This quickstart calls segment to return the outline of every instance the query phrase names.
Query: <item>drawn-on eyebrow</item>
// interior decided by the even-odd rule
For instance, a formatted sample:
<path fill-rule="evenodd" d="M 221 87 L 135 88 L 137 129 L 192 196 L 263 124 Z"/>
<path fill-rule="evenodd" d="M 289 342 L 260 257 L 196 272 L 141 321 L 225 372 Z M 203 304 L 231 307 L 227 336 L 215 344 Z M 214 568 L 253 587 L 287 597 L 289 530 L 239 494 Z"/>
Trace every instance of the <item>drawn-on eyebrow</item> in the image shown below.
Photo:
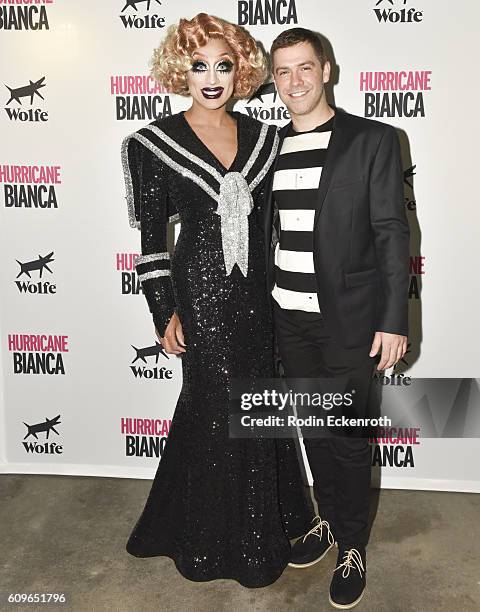
<path fill-rule="evenodd" d="M 231 60 L 233 63 L 233 60 L 229 53 L 230 52 L 225 51 L 227 52 L 222 53 L 217 56 L 217 60 L 221 58 L 227 58 Z M 206 56 L 201 53 L 197 51 L 195 51 L 192 53 L 192 57 L 197 55 L 203 57 L 203 58 L 207 58 L 207 56 Z"/>

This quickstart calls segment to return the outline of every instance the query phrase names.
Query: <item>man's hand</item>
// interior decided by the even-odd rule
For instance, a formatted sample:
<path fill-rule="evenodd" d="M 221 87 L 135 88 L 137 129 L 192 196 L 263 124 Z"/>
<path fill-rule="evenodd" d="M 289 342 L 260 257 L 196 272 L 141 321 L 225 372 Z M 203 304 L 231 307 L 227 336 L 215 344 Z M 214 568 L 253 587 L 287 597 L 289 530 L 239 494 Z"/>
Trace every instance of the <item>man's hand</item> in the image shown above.
<path fill-rule="evenodd" d="M 176 313 L 175 312 L 172 316 L 166 329 L 164 338 L 160 337 L 156 330 L 156 334 L 166 353 L 174 354 L 178 354 L 186 352 L 183 331 L 181 323 Z"/>
<path fill-rule="evenodd" d="M 395 365 L 403 356 L 407 349 L 407 336 L 378 331 L 375 334 L 370 353 L 368 354 L 372 357 L 378 354 L 378 353 L 381 346 L 381 358 L 376 370 L 382 370 L 387 369 Z"/>

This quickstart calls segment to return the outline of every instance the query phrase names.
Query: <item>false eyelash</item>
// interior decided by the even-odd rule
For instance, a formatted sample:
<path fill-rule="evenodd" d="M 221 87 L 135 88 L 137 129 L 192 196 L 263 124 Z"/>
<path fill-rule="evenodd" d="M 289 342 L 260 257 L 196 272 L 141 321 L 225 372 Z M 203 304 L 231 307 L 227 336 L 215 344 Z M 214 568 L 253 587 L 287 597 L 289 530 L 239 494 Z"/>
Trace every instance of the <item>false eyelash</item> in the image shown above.
<path fill-rule="evenodd" d="M 222 60 L 217 66 L 218 70 L 222 72 L 228 73 L 232 71 L 234 64 L 229 60 Z"/>
<path fill-rule="evenodd" d="M 194 62 L 191 69 L 194 72 L 203 72 L 207 70 L 206 63 L 202 61 L 198 61 L 198 60 Z"/>

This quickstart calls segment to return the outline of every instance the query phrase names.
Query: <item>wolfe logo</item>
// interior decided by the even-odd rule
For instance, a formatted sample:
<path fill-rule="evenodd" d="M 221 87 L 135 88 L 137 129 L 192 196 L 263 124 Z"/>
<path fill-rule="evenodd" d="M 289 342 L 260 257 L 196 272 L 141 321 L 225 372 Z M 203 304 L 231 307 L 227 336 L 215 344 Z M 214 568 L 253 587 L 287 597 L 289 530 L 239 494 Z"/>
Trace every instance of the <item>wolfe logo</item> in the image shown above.
<path fill-rule="evenodd" d="M 60 166 L 42 166 L 34 165 L 30 166 L 22 165 L 12 165 L 0 164 L 0 184 L 3 184 L 4 204 L 6 208 L 38 208 L 43 209 L 58 208 L 57 193 L 56 195 L 55 185 L 61 184 L 60 170 Z"/>
<path fill-rule="evenodd" d="M 406 386 L 410 386 L 412 382 L 412 378 L 403 374 L 398 374 L 394 373 L 389 376 L 376 372 L 373 377 L 373 378 L 376 383 L 385 386 L 395 386 L 399 387 Z"/>
<path fill-rule="evenodd" d="M 298 24 L 297 10 L 295 0 L 238 0 L 237 24 L 242 25 L 257 25 L 278 24 L 282 25 L 293 24 Z"/>
<path fill-rule="evenodd" d="M 384 427 L 378 427 L 375 436 L 369 438 L 369 443 L 373 446 L 372 461 L 372 466 L 407 468 L 415 468 L 413 447 L 420 444 L 419 437 L 420 427 L 408 428 Z"/>
<path fill-rule="evenodd" d="M 124 27 L 129 29 L 158 28 L 165 28 L 165 18 L 156 14 L 149 14 L 151 4 L 153 4 L 155 8 L 162 5 L 161 0 L 126 0 L 119 17 L 122 22 Z M 146 3 L 146 12 L 139 14 L 138 9 L 139 5 L 143 9 Z"/>
<path fill-rule="evenodd" d="M 13 333 L 7 335 L 8 351 L 12 354 L 13 370 L 13 374 L 34 374 L 65 375 L 64 358 L 64 353 L 68 353 L 68 335 L 30 334 L 19 334 Z"/>
<path fill-rule="evenodd" d="M 110 94 L 115 98 L 115 103 L 116 119 L 120 121 L 127 120 L 152 120 L 172 115 L 171 100 L 167 90 L 154 79 L 150 76 L 130 75 L 112 75 L 110 78 Z"/>
<path fill-rule="evenodd" d="M 364 92 L 364 117 L 404 117 L 408 118 L 415 117 L 425 117 L 425 111 L 424 92 L 431 90 L 431 70 L 413 71 L 403 71 L 360 72 L 359 87 L 361 92 Z"/>
<path fill-rule="evenodd" d="M 46 5 L 53 4 L 53 0 L 0 0 L 0 17 L 0 30 L 48 30 L 49 28 L 47 9 Z"/>
<path fill-rule="evenodd" d="M 171 419 L 161 419 L 141 418 L 121 417 L 121 434 L 125 436 L 125 456 L 148 457 L 161 457 L 164 451 L 171 425 Z"/>
<path fill-rule="evenodd" d="M 173 371 L 163 366 L 162 367 L 158 367 L 159 356 L 161 355 L 167 359 L 169 359 L 168 355 L 164 350 L 161 344 L 157 340 L 154 345 L 139 348 L 133 345 L 131 345 L 135 352 L 135 356 L 130 366 L 130 368 L 135 378 L 154 379 L 159 380 L 172 379 L 173 375 Z M 155 357 L 155 367 L 148 367 L 147 357 Z M 139 361 L 147 365 L 133 365 Z"/>
<path fill-rule="evenodd" d="M 60 415 L 58 415 L 51 419 L 46 417 L 44 421 L 34 424 L 30 424 L 23 422 L 27 429 L 27 432 L 23 439 L 22 444 L 27 453 L 48 454 L 63 454 L 63 446 L 54 441 L 49 441 L 50 432 L 54 432 L 58 437 L 59 433 L 56 427 L 60 422 Z M 42 444 L 39 440 L 38 434 L 42 434 L 42 438 L 46 439 Z M 34 440 L 29 440 L 30 436 L 34 438 Z"/>
<path fill-rule="evenodd" d="M 143 294 L 141 284 L 136 273 L 135 265 L 139 254 L 137 253 L 116 253 L 116 270 L 121 273 L 121 295 L 134 295 Z"/>
<path fill-rule="evenodd" d="M 413 189 L 414 189 L 413 183 L 413 179 L 416 174 L 416 165 L 414 165 L 404 170 L 403 178 L 405 186 L 405 193 L 404 197 L 407 210 L 412 211 L 416 211 L 416 201 L 414 195 Z"/>
<path fill-rule="evenodd" d="M 378 0 L 375 5 L 373 11 L 379 23 L 418 23 L 423 21 L 423 11 L 420 11 L 412 7 L 406 8 L 407 0 L 403 0 L 403 4 L 400 4 L 401 0 L 393 1 L 395 0 Z M 400 5 L 400 9 L 395 5 Z"/>
<path fill-rule="evenodd" d="M 22 106 L 22 101 L 25 97 L 30 99 L 30 106 L 33 106 L 35 95 L 44 100 L 44 96 L 39 92 L 41 88 L 45 87 L 45 76 L 37 81 L 30 80 L 28 85 L 24 85 L 17 87 L 11 87 L 5 84 L 6 88 L 9 90 L 10 96 L 6 104 L 5 111 L 9 119 L 13 121 L 32 122 L 44 122 L 48 121 L 48 112 L 39 108 L 31 108 L 27 110 L 13 106 L 9 107 L 10 103 L 15 102 Z"/>
<path fill-rule="evenodd" d="M 40 255 L 35 259 L 22 262 L 17 259 L 16 260 L 20 267 L 20 270 L 16 278 L 15 283 L 20 293 L 25 293 L 41 295 L 56 294 L 56 285 L 46 280 L 38 280 L 38 282 L 31 282 L 32 274 L 38 272 L 37 278 L 41 279 L 45 269 L 52 275 L 52 271 L 49 265 L 53 260 L 54 251 L 45 256 Z M 22 278 L 27 276 L 27 280 Z"/>
<path fill-rule="evenodd" d="M 246 104 L 243 106 L 244 110 L 249 116 L 264 122 L 271 122 L 289 120 L 290 116 L 286 107 L 281 102 L 277 95 L 277 91 L 274 82 L 270 82 L 262 85 L 248 100 Z M 279 102 L 276 101 L 278 97 Z"/>

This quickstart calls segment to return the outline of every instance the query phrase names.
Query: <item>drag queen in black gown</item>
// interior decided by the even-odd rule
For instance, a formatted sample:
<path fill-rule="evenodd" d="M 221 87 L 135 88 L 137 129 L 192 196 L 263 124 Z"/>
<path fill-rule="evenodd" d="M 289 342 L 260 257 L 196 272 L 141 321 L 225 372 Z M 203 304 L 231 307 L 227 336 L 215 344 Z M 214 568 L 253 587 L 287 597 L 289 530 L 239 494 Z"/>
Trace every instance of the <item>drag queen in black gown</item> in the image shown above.
<path fill-rule="evenodd" d="M 127 543 L 127 551 L 136 557 L 169 556 L 184 576 L 197 582 L 229 577 L 248 587 L 264 587 L 279 578 L 290 559 L 290 541 L 310 529 L 314 511 L 302 480 L 293 439 L 230 438 L 228 429 L 229 381 L 233 378 L 267 378 L 275 376 L 273 355 L 271 310 L 266 289 L 264 243 L 261 215 L 266 178 L 275 157 L 278 139 L 275 126 L 269 126 L 238 112 L 226 112 L 222 98 L 200 100 L 192 91 L 192 111 L 213 109 L 237 125 L 237 153 L 230 167 L 226 168 L 197 135 L 184 112 L 155 121 L 126 137 L 122 149 L 130 224 L 141 231 L 141 254 L 135 266 L 159 337 L 163 338 L 172 314 L 180 320 L 185 349 L 181 352 L 183 383 L 166 444 L 148 499 Z M 264 77 L 264 59 L 252 38 L 239 27 L 202 13 L 190 21 L 181 20 L 156 53 L 159 66 L 163 57 L 172 55 L 172 43 L 195 56 L 187 43 L 193 27 L 203 61 L 190 62 L 191 78 L 207 78 L 198 73 L 210 71 L 209 45 L 223 43 L 226 56 L 215 63 L 219 81 L 229 96 L 227 83 L 234 70 L 237 98 L 250 96 Z M 182 227 L 171 260 L 166 245 L 167 222 L 179 219 Z M 241 97 L 240 65 L 245 73 L 245 56 L 256 58 L 257 68 L 248 67 L 251 82 Z M 174 91 L 187 93 L 167 79 L 164 66 L 160 76 Z"/>

